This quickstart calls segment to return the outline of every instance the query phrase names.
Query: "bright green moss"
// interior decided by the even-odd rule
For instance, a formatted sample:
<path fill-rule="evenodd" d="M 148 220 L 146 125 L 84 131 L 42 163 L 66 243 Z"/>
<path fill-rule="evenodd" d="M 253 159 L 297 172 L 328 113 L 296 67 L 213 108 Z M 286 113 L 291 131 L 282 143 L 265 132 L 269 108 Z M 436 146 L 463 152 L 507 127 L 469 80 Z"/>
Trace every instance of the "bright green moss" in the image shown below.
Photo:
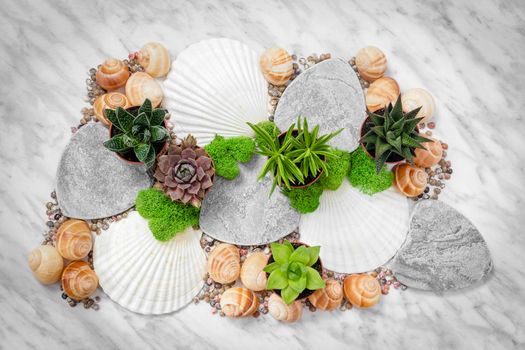
<path fill-rule="evenodd" d="M 149 221 L 149 227 L 156 239 L 160 241 L 169 241 L 178 233 L 183 231 L 190 226 L 198 225 L 199 221 L 200 209 L 190 205 L 186 205 L 178 202 L 174 202 L 161 191 L 156 189 L 151 188 L 149 189 L 141 190 L 138 194 L 135 202 L 136 208 L 140 215 Z"/>
<path fill-rule="evenodd" d="M 350 169 L 348 173 L 348 177 L 351 185 L 357 188 L 364 193 L 370 195 L 386 190 L 392 185 L 393 179 L 393 173 L 384 165 L 379 174 L 376 174 L 376 168 L 375 161 L 360 147 L 350 154 Z"/>
<path fill-rule="evenodd" d="M 333 191 L 337 190 L 343 181 L 345 177 L 348 173 L 350 165 L 350 154 L 347 152 L 339 150 L 334 151 L 338 158 L 331 157 L 327 159 L 328 174 L 324 173 L 319 181 L 324 189 L 328 189 Z"/>
<path fill-rule="evenodd" d="M 303 214 L 314 212 L 318 207 L 320 203 L 320 197 L 323 191 L 322 185 L 318 182 L 304 188 L 293 188 L 289 190 L 284 191 L 285 195 L 287 195 L 289 199 L 290 205 L 298 211 Z"/>
<path fill-rule="evenodd" d="M 260 122 L 256 125 L 267 131 L 272 137 L 274 137 L 278 136 L 281 132 L 274 122 L 268 121 L 262 121 L 264 122 Z M 255 140 L 256 144 L 259 144 L 259 141 L 260 137 L 256 135 Z"/>
<path fill-rule="evenodd" d="M 205 149 L 212 158 L 215 166 L 216 174 L 230 180 L 234 179 L 239 173 L 239 168 L 237 164 L 237 160 L 244 163 L 250 161 L 255 151 L 255 144 L 254 140 L 248 137 L 242 136 L 230 138 L 225 138 L 219 135 L 216 135 L 213 141 L 209 144 L 205 146 Z"/>

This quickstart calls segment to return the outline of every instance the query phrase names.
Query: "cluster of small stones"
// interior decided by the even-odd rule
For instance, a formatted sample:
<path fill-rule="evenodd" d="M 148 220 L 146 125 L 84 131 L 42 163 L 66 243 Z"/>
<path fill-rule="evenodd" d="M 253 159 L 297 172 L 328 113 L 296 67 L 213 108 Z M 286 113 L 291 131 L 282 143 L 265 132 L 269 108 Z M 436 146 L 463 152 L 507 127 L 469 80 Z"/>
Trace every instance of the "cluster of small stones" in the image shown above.
<path fill-rule="evenodd" d="M 61 298 L 67 302 L 70 307 L 75 307 L 80 304 L 82 304 L 83 305 L 85 309 L 91 309 L 97 311 L 100 309 L 99 303 L 101 299 L 100 296 L 89 297 L 79 301 L 75 300 L 71 298 L 65 293 L 64 294 L 63 290 L 61 286 L 62 295 L 61 293 Z"/>
<path fill-rule="evenodd" d="M 364 90 L 368 88 L 370 84 L 369 82 L 363 79 L 358 71 L 355 61 L 355 59 L 357 58 L 353 57 L 347 62 L 351 65 L 352 68 L 355 72 L 360 82 L 361 86 L 363 89 Z"/>

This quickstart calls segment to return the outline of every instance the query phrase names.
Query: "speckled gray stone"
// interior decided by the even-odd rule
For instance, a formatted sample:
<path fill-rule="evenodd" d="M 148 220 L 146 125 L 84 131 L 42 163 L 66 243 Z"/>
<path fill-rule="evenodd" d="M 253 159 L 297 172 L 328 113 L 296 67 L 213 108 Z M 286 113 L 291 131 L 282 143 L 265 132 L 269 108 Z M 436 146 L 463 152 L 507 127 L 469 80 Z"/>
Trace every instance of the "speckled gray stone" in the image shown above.
<path fill-rule="evenodd" d="M 469 220 L 455 209 L 440 201 L 434 200 L 424 200 L 417 203 L 414 208 L 411 216 L 408 235 L 406 241 L 394 258 L 390 266 L 398 280 L 409 287 L 427 290 L 442 291 L 465 288 L 483 279 L 492 270 L 492 263 L 490 253 L 486 243 L 480 233 Z"/>
<path fill-rule="evenodd" d="M 287 130 L 291 124 L 296 123 L 298 116 L 307 117 L 310 127 L 320 124 L 320 134 L 330 133 L 344 127 L 343 132 L 330 141 L 330 145 L 342 150 L 353 151 L 359 146 L 360 128 L 366 116 L 366 111 L 364 94 L 357 76 L 349 64 L 339 59 L 330 59 L 317 64 L 300 74 L 286 89 L 278 104 L 275 112 L 274 121 L 281 130 Z"/>
<path fill-rule="evenodd" d="M 56 182 L 56 191 L 59 204 L 63 214 L 68 217 L 83 219 L 92 219 L 108 217 L 121 213 L 134 205 L 135 199 L 139 190 L 150 187 L 152 182 L 143 165 L 132 165 L 125 162 L 103 146 L 103 142 L 108 139 L 108 129 L 100 124 L 87 124 L 79 129 L 73 136 L 63 152 L 57 171 Z"/>
<path fill-rule="evenodd" d="M 279 239 L 288 234 L 297 228 L 300 215 L 296 210 L 290 207 L 288 199 L 276 188 L 273 194 L 269 197 L 272 181 L 269 175 L 260 181 L 256 179 L 265 162 L 265 158 L 255 154 L 253 159 L 245 164 L 239 163 L 240 173 L 234 180 L 228 180 L 221 177 L 216 177 L 212 190 L 205 198 L 201 207 L 200 220 L 200 227 L 207 234 L 221 241 L 242 245 L 254 245 L 268 243 Z"/>

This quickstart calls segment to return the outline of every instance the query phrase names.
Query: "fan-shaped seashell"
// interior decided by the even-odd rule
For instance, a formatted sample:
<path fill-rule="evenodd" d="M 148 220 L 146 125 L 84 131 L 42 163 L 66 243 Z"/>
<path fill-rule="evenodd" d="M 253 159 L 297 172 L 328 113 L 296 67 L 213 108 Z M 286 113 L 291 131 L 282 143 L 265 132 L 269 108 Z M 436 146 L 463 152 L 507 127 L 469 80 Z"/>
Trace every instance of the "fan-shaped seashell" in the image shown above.
<path fill-rule="evenodd" d="M 392 188 L 375 194 L 371 196 L 364 194 L 350 185 L 346 178 L 337 191 L 324 191 L 320 198 L 320 204 L 317 211 L 300 216 L 299 231 L 303 242 L 312 246 L 321 246 L 320 256 L 326 269 L 342 273 L 352 273 L 370 271 L 390 260 L 404 242 L 407 233 L 409 208 L 407 199 Z"/>
<path fill-rule="evenodd" d="M 236 287 L 226 290 L 222 295 L 220 301 L 221 309 L 226 316 L 234 318 L 240 317 L 244 317 L 249 316 L 256 312 L 259 306 L 259 300 L 255 293 L 246 288 Z"/>
<path fill-rule="evenodd" d="M 95 115 L 99 121 L 107 125 L 111 124 L 105 115 L 105 109 L 116 109 L 117 107 L 121 107 L 125 109 L 131 106 L 127 98 L 124 94 L 116 92 L 108 93 L 103 95 L 96 98 L 93 105 Z"/>
<path fill-rule="evenodd" d="M 171 63 L 170 56 L 168 51 L 161 43 L 151 42 L 142 47 L 141 50 L 135 53 L 135 57 L 138 62 L 144 69 L 146 73 L 153 77 L 161 77 L 167 74 L 170 68 Z"/>
<path fill-rule="evenodd" d="M 98 278 L 87 262 L 81 261 L 75 261 L 67 265 L 63 272 L 61 280 L 62 280 L 62 286 L 64 293 L 74 300 L 82 300 L 88 297 L 94 293 L 98 286 Z"/>
<path fill-rule="evenodd" d="M 259 58 L 256 52 L 246 45 L 238 41 L 223 38 L 206 40 L 197 43 L 190 46 L 178 55 L 164 83 L 165 91 L 165 106 L 169 110 L 174 127 L 174 132 L 182 139 L 190 133 L 198 139 L 200 147 L 210 143 L 217 134 L 227 137 L 242 136 L 254 136 L 253 130 L 245 123 L 250 122 L 255 124 L 268 119 L 267 108 L 268 95 L 267 84 L 259 68 Z"/>
<path fill-rule="evenodd" d="M 349 275 L 344 279 L 343 286 L 345 298 L 353 305 L 360 308 L 370 308 L 379 302 L 381 294 L 381 288 L 377 279 L 367 274 L 359 274 L 357 275 Z"/>
<path fill-rule="evenodd" d="M 407 163 L 403 163 L 395 166 L 394 171 L 394 184 L 398 191 L 408 197 L 413 197 L 417 196 L 423 192 L 427 184 L 428 180 L 428 175 L 423 169 L 419 168 Z"/>
<path fill-rule="evenodd" d="M 73 219 L 69 219 L 62 223 L 58 229 L 56 236 L 56 247 L 58 251 L 65 259 L 72 260 L 78 260 L 82 259 L 88 255 L 92 248 L 92 234 L 88 225 L 85 221 Z"/>
<path fill-rule="evenodd" d="M 268 312 L 276 319 L 283 322 L 288 323 L 292 323 L 297 321 L 301 318 L 303 310 L 303 305 L 301 301 L 295 300 L 292 304 L 288 305 L 284 302 L 280 296 L 275 293 L 270 296 L 268 303 Z"/>
<path fill-rule="evenodd" d="M 155 239 L 148 226 L 148 221 L 134 211 L 129 213 L 127 217 L 110 225 L 109 229 L 95 240 L 93 259 L 95 270 L 99 278 L 101 287 L 108 296 L 123 307 L 137 313 L 146 314 L 163 314 L 175 311 L 190 303 L 203 287 L 204 283 L 203 278 L 206 273 L 206 256 L 200 245 L 202 231 L 190 227 L 179 233 L 171 240 L 167 242 L 161 242 Z"/>
<path fill-rule="evenodd" d="M 435 103 L 433 98 L 431 94 L 427 91 L 421 88 L 414 88 L 416 89 L 411 89 L 405 92 L 401 95 L 401 101 L 403 106 L 403 110 L 405 113 L 415 109 L 419 107 L 422 107 L 420 111 L 418 112 L 417 117 L 422 118 L 421 123 L 426 123 L 431 119 L 433 114 L 435 110 Z"/>
<path fill-rule="evenodd" d="M 261 252 L 255 252 L 247 257 L 243 263 L 241 268 L 240 277 L 242 284 L 249 289 L 255 291 L 263 291 L 266 287 L 267 277 L 267 273 L 263 270 L 267 264 L 269 256 Z"/>
<path fill-rule="evenodd" d="M 103 63 L 97 71 L 95 76 L 97 84 L 101 86 L 104 90 L 114 90 L 125 85 L 130 75 L 128 66 L 118 59 L 110 58 Z"/>
<path fill-rule="evenodd" d="M 326 310 L 330 311 L 335 309 L 340 306 L 343 298 L 343 289 L 340 282 L 334 279 L 327 279 L 325 282 L 325 288 L 317 290 L 311 295 L 308 298 L 308 299 L 312 305 L 321 310 Z"/>
<path fill-rule="evenodd" d="M 213 280 L 222 284 L 228 284 L 236 281 L 240 274 L 240 254 L 238 248 L 230 244 L 223 243 L 220 244 L 209 254 L 208 259 L 207 267 L 209 275 Z"/>
<path fill-rule="evenodd" d="M 359 73 L 361 77 L 370 82 L 380 78 L 383 76 L 387 68 L 387 62 L 386 58 L 384 54 L 381 50 L 376 47 L 369 46 L 363 48 L 359 50 L 356 56 L 355 62 Z"/>
<path fill-rule="evenodd" d="M 46 245 L 42 245 L 31 252 L 28 257 L 28 263 L 35 277 L 39 281 L 43 284 L 52 284 L 58 281 L 61 276 L 63 268 L 63 259 L 54 246 Z"/>
<path fill-rule="evenodd" d="M 374 112 L 378 110 L 383 108 L 390 103 L 394 104 L 400 93 L 399 85 L 395 80 L 389 77 L 381 77 L 370 84 L 366 94 L 366 101 L 367 107 L 370 112 Z"/>
<path fill-rule="evenodd" d="M 289 80 L 293 73 L 293 67 L 292 58 L 287 51 L 281 48 L 269 48 L 260 56 L 260 68 L 266 80 L 270 83 L 277 86 L 285 85 Z"/>
<path fill-rule="evenodd" d="M 133 106 L 141 106 L 146 99 L 150 99 L 153 108 L 159 106 L 163 98 L 163 92 L 161 86 L 156 80 L 146 73 L 142 72 L 135 72 L 128 80 L 125 87 L 125 92 L 129 102 Z"/>
<path fill-rule="evenodd" d="M 415 148 L 415 154 L 414 161 L 415 165 L 419 167 L 426 168 L 430 167 L 436 164 L 441 160 L 443 153 L 443 149 L 441 143 L 437 140 L 432 138 L 432 142 L 427 142 L 422 144 L 426 149 Z"/>

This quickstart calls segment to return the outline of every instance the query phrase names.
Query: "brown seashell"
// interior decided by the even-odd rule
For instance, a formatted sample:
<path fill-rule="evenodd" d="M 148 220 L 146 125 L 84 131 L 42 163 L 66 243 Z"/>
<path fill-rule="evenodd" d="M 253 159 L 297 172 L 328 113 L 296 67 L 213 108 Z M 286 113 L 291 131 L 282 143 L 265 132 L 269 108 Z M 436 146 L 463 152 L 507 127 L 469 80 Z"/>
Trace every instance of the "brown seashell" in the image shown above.
<path fill-rule="evenodd" d="M 367 274 L 356 274 L 354 275 L 349 275 L 344 279 L 343 286 L 345 298 L 353 305 L 360 308 L 370 308 L 379 302 L 381 294 L 381 288 L 377 279 Z"/>
<path fill-rule="evenodd" d="M 255 294 L 255 293 L 246 288 L 235 287 L 226 290 L 222 295 L 220 301 L 221 309 L 226 316 L 234 318 L 250 316 L 258 310 L 259 304 L 259 300 Z"/>
<path fill-rule="evenodd" d="M 287 51 L 281 48 L 269 48 L 260 56 L 260 68 L 266 80 L 270 83 L 277 86 L 285 85 L 289 80 L 293 73 L 293 67 L 292 58 Z"/>
<path fill-rule="evenodd" d="M 267 273 L 263 270 L 267 264 L 269 257 L 265 254 L 261 252 L 255 252 L 247 257 L 242 265 L 240 275 L 240 279 L 243 285 L 249 289 L 253 291 L 263 291 L 266 287 L 267 277 Z"/>
<path fill-rule="evenodd" d="M 396 101 L 400 93 L 399 85 L 395 80 L 389 77 L 381 77 L 370 84 L 366 94 L 366 101 L 367 107 L 370 112 L 374 112 L 380 109 L 384 108 L 390 103 L 394 104 Z"/>
<path fill-rule="evenodd" d="M 69 219 L 62 223 L 58 229 L 56 236 L 56 247 L 61 256 L 69 260 L 78 260 L 82 259 L 88 255 L 92 248 L 92 234 L 88 225 L 85 221 L 73 219 Z"/>
<path fill-rule="evenodd" d="M 62 274 L 62 287 L 64 292 L 71 298 L 75 300 L 82 300 L 92 295 L 98 286 L 98 278 L 87 262 L 81 261 L 75 261 L 67 265 Z"/>
<path fill-rule="evenodd" d="M 295 300 L 292 304 L 288 305 L 284 302 L 280 296 L 274 293 L 270 297 L 268 301 L 268 312 L 276 319 L 283 322 L 288 323 L 292 323 L 297 321 L 301 318 L 303 310 L 303 305 L 301 301 Z"/>
<path fill-rule="evenodd" d="M 125 87 L 125 92 L 129 102 L 133 106 L 138 106 L 142 105 L 146 98 L 150 99 L 153 108 L 159 106 L 163 98 L 163 92 L 161 86 L 156 80 L 146 73 L 142 72 L 135 72 L 128 80 Z"/>
<path fill-rule="evenodd" d="M 43 245 L 33 250 L 28 257 L 28 263 L 36 279 L 43 284 L 52 284 L 56 282 L 60 279 L 64 265 L 62 256 L 58 252 L 55 247 L 48 245 Z"/>
<path fill-rule="evenodd" d="M 428 175 L 423 169 L 419 168 L 407 163 L 403 163 L 395 166 L 394 169 L 394 186 L 403 194 L 408 197 L 413 197 L 417 196 L 423 192 L 427 184 L 428 180 Z"/>
<path fill-rule="evenodd" d="M 110 92 L 112 93 L 107 93 L 96 98 L 93 105 L 94 111 L 96 116 L 99 121 L 107 125 L 110 125 L 110 121 L 106 118 L 104 109 L 111 109 L 115 110 L 117 107 L 121 107 L 125 109 L 131 107 L 131 106 L 127 98 L 124 94 L 116 92 Z"/>
<path fill-rule="evenodd" d="M 118 59 L 110 58 L 105 61 L 100 67 L 96 73 L 96 83 L 106 90 L 114 90 L 125 85 L 130 75 L 128 66 Z"/>
<path fill-rule="evenodd" d="M 139 51 L 135 53 L 135 57 L 138 62 L 144 69 L 146 73 L 153 77 L 160 77 L 165 75 L 169 72 L 170 68 L 171 61 L 170 56 L 168 51 L 161 43 L 152 42 L 147 44 Z"/>
<path fill-rule="evenodd" d="M 340 282 L 334 279 L 326 279 L 325 282 L 325 288 L 317 290 L 311 295 L 308 298 L 308 299 L 312 305 L 321 310 L 326 310 L 330 311 L 335 309 L 340 306 L 343 298 L 343 289 Z"/>
<path fill-rule="evenodd" d="M 441 143 L 437 140 L 432 138 L 432 142 L 426 142 L 421 144 L 426 148 L 424 149 L 416 148 L 415 153 L 414 162 L 416 166 L 423 168 L 427 168 L 432 166 L 436 164 L 441 160 L 443 153 L 443 149 Z M 427 137 L 429 136 L 423 135 L 423 136 Z"/>
<path fill-rule="evenodd" d="M 358 52 L 355 59 L 356 65 L 359 73 L 362 78 L 370 82 L 380 78 L 383 76 L 387 68 L 387 62 L 386 58 L 384 54 L 381 50 L 376 47 L 369 46 L 361 49 Z"/>
<path fill-rule="evenodd" d="M 217 246 L 209 255 L 207 265 L 209 275 L 213 280 L 222 284 L 228 284 L 236 281 L 240 274 L 240 254 L 238 248 L 230 244 L 222 243 Z"/>
<path fill-rule="evenodd" d="M 431 119 L 435 109 L 435 103 L 433 98 L 431 94 L 427 91 L 421 88 L 414 88 L 416 89 L 411 89 L 405 92 L 401 95 L 401 100 L 404 112 L 406 113 L 419 107 L 421 107 L 421 109 L 415 117 L 424 118 L 419 122 L 426 123 Z"/>

